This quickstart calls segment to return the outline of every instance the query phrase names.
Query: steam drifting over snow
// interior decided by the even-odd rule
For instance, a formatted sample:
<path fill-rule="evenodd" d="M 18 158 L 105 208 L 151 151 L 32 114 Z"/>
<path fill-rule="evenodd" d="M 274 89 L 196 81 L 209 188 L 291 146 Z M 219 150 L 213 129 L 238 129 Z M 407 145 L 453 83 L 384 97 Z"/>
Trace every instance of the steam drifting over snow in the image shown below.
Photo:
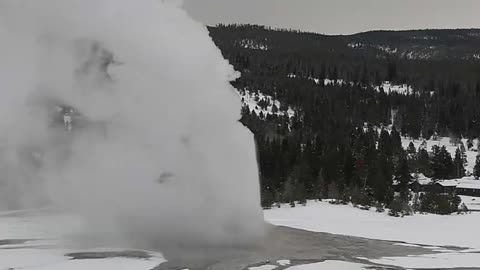
<path fill-rule="evenodd" d="M 239 123 L 241 103 L 228 82 L 239 76 L 225 60 L 210 38 L 205 27 L 195 22 L 176 4 L 147 0 L 0 0 L 0 130 L 0 164 L 2 168 L 0 208 L 25 208 L 47 203 L 79 214 L 86 219 L 91 239 L 120 242 L 138 247 L 154 247 L 167 244 L 221 244 L 246 243 L 261 236 L 263 229 L 263 217 L 259 204 L 258 175 L 253 135 Z M 85 125 L 75 128 L 70 132 L 52 127 L 50 110 L 58 105 L 69 105 L 79 112 Z"/>

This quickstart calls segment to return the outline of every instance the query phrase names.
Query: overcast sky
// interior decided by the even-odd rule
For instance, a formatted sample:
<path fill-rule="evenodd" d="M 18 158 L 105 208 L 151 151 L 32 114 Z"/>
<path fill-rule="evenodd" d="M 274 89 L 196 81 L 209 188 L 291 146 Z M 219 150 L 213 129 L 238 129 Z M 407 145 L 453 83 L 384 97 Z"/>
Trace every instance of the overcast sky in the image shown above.
<path fill-rule="evenodd" d="M 480 28 L 480 0 L 184 0 L 184 6 L 193 17 L 206 24 L 213 25 L 220 23 L 253 23 L 277 27 L 297 29 L 329 34 L 343 34 L 382 29 L 386 30 L 409 29 L 442 28 Z"/>

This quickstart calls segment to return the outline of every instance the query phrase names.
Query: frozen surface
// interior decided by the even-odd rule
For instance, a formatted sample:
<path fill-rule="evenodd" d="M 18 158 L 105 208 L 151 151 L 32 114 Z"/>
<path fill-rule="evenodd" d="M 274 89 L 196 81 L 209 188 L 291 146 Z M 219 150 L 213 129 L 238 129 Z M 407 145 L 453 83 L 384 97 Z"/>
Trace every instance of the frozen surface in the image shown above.
<path fill-rule="evenodd" d="M 141 259 L 137 258 L 116 257 L 93 259 L 82 259 L 74 260 L 65 254 L 80 252 L 114 252 L 123 251 L 122 249 L 110 247 L 105 247 L 85 250 L 68 247 L 61 241 L 71 236 L 77 234 L 81 231 L 84 225 L 83 221 L 79 218 L 72 215 L 60 215 L 42 211 L 35 214 L 8 212 L 0 212 L 0 241 L 8 242 L 13 240 L 30 239 L 28 240 L 3 244 L 0 243 L 0 269 L 51 270 L 81 270 L 85 269 L 96 270 L 114 269 L 119 270 L 149 270 L 165 261 L 162 255 L 156 252 L 146 252 L 150 258 Z"/>
<path fill-rule="evenodd" d="M 323 269 L 340 270 L 359 270 L 366 269 L 364 265 L 353 263 L 344 262 L 338 261 L 326 261 L 324 262 L 316 263 L 312 264 L 300 265 L 287 268 L 287 270 L 319 270 Z"/>
<path fill-rule="evenodd" d="M 390 217 L 385 213 L 377 213 L 373 210 L 367 211 L 358 209 L 348 205 L 332 205 L 326 202 L 310 202 L 304 207 L 289 208 L 289 206 L 265 211 L 265 219 L 275 225 L 284 226 L 316 232 L 323 232 L 384 240 L 399 241 L 398 245 L 411 246 L 424 246 L 440 254 L 405 257 L 385 258 L 371 262 L 405 267 L 426 268 L 445 267 L 449 268 L 460 267 L 480 267 L 480 253 L 476 252 L 480 249 L 480 243 L 478 239 L 478 224 L 480 224 L 480 213 L 461 215 L 442 216 L 436 215 L 417 215 L 401 218 Z M 453 246 L 465 248 L 460 250 Z"/>
<path fill-rule="evenodd" d="M 328 270 L 358 270 L 365 269 L 366 265 L 359 264 L 339 261 L 328 260 L 326 261 L 317 263 L 303 264 L 287 267 L 286 270 L 319 270 L 323 269 Z M 261 266 L 255 267 L 250 267 L 249 270 L 272 270 L 279 269 L 279 266 L 271 265 L 265 265 Z M 278 263 L 282 266 L 286 266 L 287 265 Z"/>
<path fill-rule="evenodd" d="M 76 260 L 71 260 L 71 258 L 64 255 L 67 250 L 47 249 L 18 249 L 4 250 L 0 249 L 0 269 L 53 270 L 81 270 L 85 269 L 94 270 L 103 270 L 107 269 L 124 270 L 149 270 L 165 261 L 161 256 L 154 257 L 149 259 L 108 258 L 104 259 Z"/>
<path fill-rule="evenodd" d="M 389 265 L 403 267 L 408 269 L 411 268 L 433 269 L 444 268 L 476 268 L 480 267 L 480 255 L 477 253 L 466 253 L 454 252 L 452 253 L 442 253 L 438 254 L 417 256 L 399 257 L 387 257 L 376 260 L 369 260 L 372 262 L 384 265 Z"/>
<path fill-rule="evenodd" d="M 277 266 L 273 265 L 261 265 L 263 266 L 251 267 L 250 266 L 249 270 L 273 270 L 277 268 Z"/>

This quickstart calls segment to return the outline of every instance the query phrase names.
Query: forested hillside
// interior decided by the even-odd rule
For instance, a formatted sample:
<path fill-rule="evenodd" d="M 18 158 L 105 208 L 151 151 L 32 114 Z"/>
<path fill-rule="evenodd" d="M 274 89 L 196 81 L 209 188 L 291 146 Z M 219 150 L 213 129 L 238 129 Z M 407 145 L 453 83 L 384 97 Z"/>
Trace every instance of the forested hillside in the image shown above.
<path fill-rule="evenodd" d="M 224 56 L 243 74 L 234 84 L 247 104 L 242 111 L 242 122 L 254 132 L 258 146 L 264 207 L 276 201 L 300 201 L 310 198 L 338 197 L 349 201 L 362 200 L 389 205 L 394 201 L 393 182 L 400 186 L 402 200 L 407 200 L 407 186 L 411 179 L 411 173 L 421 173 L 437 179 L 450 179 L 464 176 L 462 157 L 465 147 L 461 145 L 459 138 L 476 139 L 480 133 L 480 29 L 463 30 L 376 31 L 347 36 L 329 36 L 295 31 L 275 30 L 253 25 L 221 25 L 209 28 L 212 37 Z M 458 144 L 460 157 L 453 157 L 443 149 L 403 149 L 400 136 L 407 136 L 413 139 L 427 139 L 440 136 L 452 137 L 452 144 Z"/>

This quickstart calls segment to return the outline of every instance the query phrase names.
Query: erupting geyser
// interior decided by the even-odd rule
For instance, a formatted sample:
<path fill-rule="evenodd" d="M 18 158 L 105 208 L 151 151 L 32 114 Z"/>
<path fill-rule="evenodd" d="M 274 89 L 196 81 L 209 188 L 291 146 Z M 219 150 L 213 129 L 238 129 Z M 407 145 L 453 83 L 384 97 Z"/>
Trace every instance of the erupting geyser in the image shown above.
<path fill-rule="evenodd" d="M 184 244 L 222 244 L 248 243 L 263 233 L 263 218 L 259 202 L 258 175 L 253 135 L 238 122 L 241 104 L 229 82 L 239 76 L 222 56 L 210 38 L 205 27 L 195 22 L 176 4 L 152 0 L 0 0 L 0 204 L 2 208 L 36 207 L 46 205 L 74 212 L 85 218 L 88 225 L 87 230 L 95 239 L 114 240 L 134 246 L 153 246 L 167 243 Z M 59 113 L 63 114 L 67 128 L 54 122 Z"/>

